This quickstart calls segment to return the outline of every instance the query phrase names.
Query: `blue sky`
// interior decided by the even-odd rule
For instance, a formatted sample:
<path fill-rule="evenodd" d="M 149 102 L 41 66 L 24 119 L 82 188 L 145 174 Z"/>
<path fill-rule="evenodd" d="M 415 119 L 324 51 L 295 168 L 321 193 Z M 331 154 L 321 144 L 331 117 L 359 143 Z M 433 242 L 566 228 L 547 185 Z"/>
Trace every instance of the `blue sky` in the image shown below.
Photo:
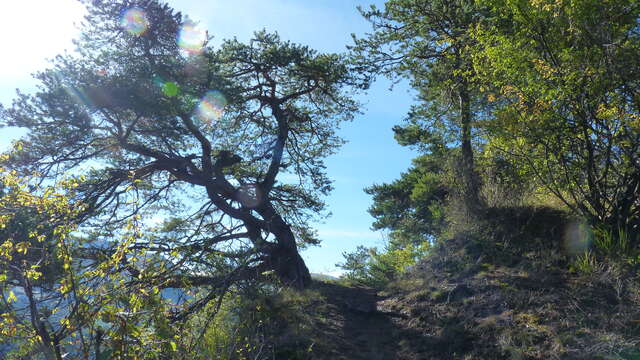
<path fill-rule="evenodd" d="M 371 198 L 363 192 L 363 188 L 372 184 L 392 181 L 410 166 L 410 160 L 415 154 L 394 142 L 391 127 L 402 120 L 413 100 L 413 95 L 404 82 L 389 91 L 389 82 L 381 80 L 359 99 L 364 103 L 363 113 L 351 123 L 344 124 L 340 133 L 348 142 L 338 153 L 327 160 L 328 174 L 334 181 L 335 190 L 327 200 L 328 208 L 334 215 L 316 227 L 323 242 L 321 246 L 306 250 L 303 255 L 311 272 L 336 273 L 335 263 L 342 261 L 342 252 L 354 250 L 357 245 L 382 246 L 383 234 L 369 230 L 373 220 L 366 210 L 371 204 Z M 370 25 L 357 13 L 356 6 L 383 5 L 383 0 L 205 0 L 171 0 L 170 5 L 197 21 L 215 37 L 213 44 L 222 39 L 236 37 L 242 41 L 248 40 L 254 31 L 264 29 L 278 32 L 283 39 L 307 45 L 321 52 L 344 52 L 346 45 L 351 43 L 351 33 L 362 34 L 370 29 Z M 15 94 L 15 89 L 19 88 L 26 92 L 34 90 L 35 82 L 30 78 L 31 73 L 46 66 L 46 60 L 67 49 L 72 50 L 71 40 L 77 33 L 73 24 L 81 21 L 82 9 L 74 0 L 3 0 L 0 4 L 0 13 L 5 14 L 5 19 L 0 24 L 0 38 L 4 49 L 8 49 L 0 59 L 0 102 L 7 106 Z M 0 150 L 5 148 L 21 131 L 13 129 L 0 129 Z"/>

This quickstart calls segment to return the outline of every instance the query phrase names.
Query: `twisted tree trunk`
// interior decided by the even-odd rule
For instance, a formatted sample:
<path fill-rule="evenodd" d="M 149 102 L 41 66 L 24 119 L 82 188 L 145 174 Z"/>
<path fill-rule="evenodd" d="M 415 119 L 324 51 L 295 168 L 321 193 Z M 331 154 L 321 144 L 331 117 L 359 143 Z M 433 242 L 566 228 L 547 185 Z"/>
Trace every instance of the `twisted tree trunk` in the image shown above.
<path fill-rule="evenodd" d="M 266 219 L 269 219 L 270 226 L 269 231 L 276 237 L 276 244 L 268 249 L 266 254 L 265 265 L 269 268 L 274 271 L 279 280 L 285 284 L 300 289 L 305 288 L 311 284 L 311 277 L 308 269 L 298 250 L 295 238 L 291 228 L 277 212 L 270 206 L 265 206 L 257 211 Z"/>

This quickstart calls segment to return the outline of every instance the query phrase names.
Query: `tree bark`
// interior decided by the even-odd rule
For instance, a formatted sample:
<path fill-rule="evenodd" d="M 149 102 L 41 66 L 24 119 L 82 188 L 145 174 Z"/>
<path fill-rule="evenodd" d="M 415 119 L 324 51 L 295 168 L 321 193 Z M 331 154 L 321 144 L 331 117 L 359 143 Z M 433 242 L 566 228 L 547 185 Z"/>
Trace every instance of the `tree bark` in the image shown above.
<path fill-rule="evenodd" d="M 268 256 L 268 264 L 274 271 L 279 280 L 284 284 L 299 289 L 303 289 L 307 287 L 311 284 L 311 277 L 308 269 L 304 261 L 298 252 L 296 248 L 292 249 L 289 247 L 279 243 Z M 281 235 L 288 237 L 285 233 Z"/>
<path fill-rule="evenodd" d="M 474 158 L 472 144 L 472 135 L 471 131 L 472 125 L 471 102 L 466 81 L 461 80 L 459 93 L 460 109 L 461 137 L 461 157 L 463 189 L 463 195 L 467 208 L 472 212 L 478 211 L 481 207 L 481 203 L 479 195 L 480 184 L 479 179 L 475 171 Z"/>
<path fill-rule="evenodd" d="M 270 205 L 259 210 L 259 212 L 265 219 L 269 219 L 271 226 L 270 231 L 275 236 L 277 243 L 268 250 L 266 260 L 266 265 L 273 270 L 280 281 L 289 286 L 300 289 L 308 287 L 311 283 L 311 277 L 308 269 L 298 250 L 294 235 L 291 228 Z"/>

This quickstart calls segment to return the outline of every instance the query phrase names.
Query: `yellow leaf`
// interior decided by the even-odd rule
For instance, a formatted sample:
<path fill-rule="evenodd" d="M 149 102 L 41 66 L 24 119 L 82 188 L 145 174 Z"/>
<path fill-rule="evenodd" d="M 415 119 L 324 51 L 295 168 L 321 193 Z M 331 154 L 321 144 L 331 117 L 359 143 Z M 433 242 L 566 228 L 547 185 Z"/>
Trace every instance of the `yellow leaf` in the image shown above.
<path fill-rule="evenodd" d="M 30 243 L 25 242 L 21 242 L 17 244 L 16 245 L 16 251 L 19 253 L 23 253 L 21 254 L 26 255 L 28 250 L 29 244 Z"/>
<path fill-rule="evenodd" d="M 9 294 L 7 300 L 9 303 L 14 302 L 18 301 L 17 300 L 17 298 L 13 292 L 14 291 L 9 291 Z"/>
<path fill-rule="evenodd" d="M 28 278 L 35 280 L 38 280 L 42 275 L 42 273 L 38 271 L 34 270 L 28 270 L 26 274 Z"/>

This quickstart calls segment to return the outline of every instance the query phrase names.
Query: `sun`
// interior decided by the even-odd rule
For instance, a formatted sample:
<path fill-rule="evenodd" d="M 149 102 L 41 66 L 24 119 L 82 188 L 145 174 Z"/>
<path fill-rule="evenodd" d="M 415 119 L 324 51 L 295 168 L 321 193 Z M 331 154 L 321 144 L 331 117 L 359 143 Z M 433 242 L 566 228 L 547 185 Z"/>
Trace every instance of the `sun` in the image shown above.
<path fill-rule="evenodd" d="M 0 25 L 0 45 L 4 55 L 0 59 L 0 79 L 11 79 L 22 78 L 30 73 L 43 68 L 46 64 L 46 59 L 55 57 L 66 49 L 73 50 L 72 39 L 80 33 L 74 23 L 80 24 L 86 9 L 76 0 L 5 0 L 0 2 L 0 12 L 4 15 Z"/>

